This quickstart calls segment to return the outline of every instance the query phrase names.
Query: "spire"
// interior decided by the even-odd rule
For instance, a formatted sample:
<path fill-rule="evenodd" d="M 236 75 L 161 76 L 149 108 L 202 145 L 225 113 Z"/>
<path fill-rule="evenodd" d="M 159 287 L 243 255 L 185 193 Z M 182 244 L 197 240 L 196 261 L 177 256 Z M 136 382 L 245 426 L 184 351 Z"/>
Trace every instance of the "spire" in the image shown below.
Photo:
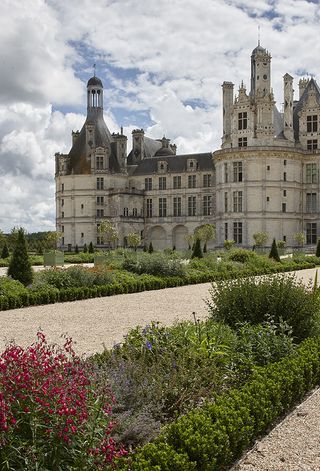
<path fill-rule="evenodd" d="M 96 77 L 96 65 L 94 62 L 93 67 L 94 71 L 94 75 L 92 76 Z"/>
<path fill-rule="evenodd" d="M 258 25 L 258 46 L 260 46 L 260 25 Z"/>

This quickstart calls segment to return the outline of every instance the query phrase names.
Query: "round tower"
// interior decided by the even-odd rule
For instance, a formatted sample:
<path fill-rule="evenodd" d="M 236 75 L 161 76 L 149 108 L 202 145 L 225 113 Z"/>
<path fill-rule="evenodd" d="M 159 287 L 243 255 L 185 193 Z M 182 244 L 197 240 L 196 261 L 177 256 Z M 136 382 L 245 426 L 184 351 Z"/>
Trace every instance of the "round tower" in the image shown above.
<path fill-rule="evenodd" d="M 103 110 L 103 86 L 102 82 L 99 78 L 94 75 L 94 76 L 90 78 L 87 84 L 87 108 L 88 114 L 90 111 L 97 110 Z"/>

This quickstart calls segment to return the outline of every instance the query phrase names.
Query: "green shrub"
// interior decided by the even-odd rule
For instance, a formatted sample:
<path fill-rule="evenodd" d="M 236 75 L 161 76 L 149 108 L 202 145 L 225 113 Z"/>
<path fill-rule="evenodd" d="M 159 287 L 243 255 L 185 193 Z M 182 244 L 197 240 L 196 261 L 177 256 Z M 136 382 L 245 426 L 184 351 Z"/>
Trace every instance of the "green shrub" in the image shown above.
<path fill-rule="evenodd" d="M 28 290 L 20 281 L 16 280 L 6 277 L 2 276 L 4 277 L 0 277 L 0 296 L 17 296 L 22 295 L 29 292 L 28 291 Z"/>
<path fill-rule="evenodd" d="M 83 247 L 83 253 L 87 253 L 88 251 L 87 244 L 85 243 Z"/>
<path fill-rule="evenodd" d="M 225 322 L 233 328 L 239 323 L 248 322 L 254 324 L 258 324 L 272 318 L 277 323 L 283 319 L 293 330 L 293 336 L 300 340 L 309 336 L 316 335 L 319 330 L 319 303 L 317 297 L 312 295 L 311 291 L 300 282 L 296 281 L 294 276 L 286 275 L 287 276 L 267 277 L 261 279 L 251 278 L 242 278 L 232 281 L 217 281 L 211 293 L 212 301 L 208 303 L 210 314 L 218 321 Z"/>
<path fill-rule="evenodd" d="M 1 256 L 2 259 L 8 258 L 10 254 L 9 255 L 9 251 L 6 243 L 5 243 L 2 249 Z"/>
<path fill-rule="evenodd" d="M 30 261 L 28 255 L 24 231 L 21 227 L 18 232 L 17 238 L 12 256 L 10 262 L 7 273 L 8 275 L 24 284 L 25 286 L 29 285 L 32 281 L 33 277 L 33 272 Z"/>
<path fill-rule="evenodd" d="M 202 250 L 201 247 L 201 243 L 199 238 L 196 238 L 194 245 L 193 250 L 191 257 L 192 259 L 195 258 L 202 258 L 203 256 Z"/>
<path fill-rule="evenodd" d="M 94 253 L 94 249 L 93 244 L 94 243 L 90 242 L 88 252 L 90 253 Z"/>
<path fill-rule="evenodd" d="M 320 238 L 318 238 L 316 250 L 316 257 L 320 257 Z"/>
<path fill-rule="evenodd" d="M 275 239 L 273 239 L 273 240 L 269 256 L 269 258 L 271 258 L 277 262 L 279 262 L 281 261 L 279 256 L 278 251 L 277 245 Z"/>
<path fill-rule="evenodd" d="M 148 251 L 150 254 L 154 252 L 152 251 L 154 251 L 152 242 L 150 241 L 148 249 Z"/>
<path fill-rule="evenodd" d="M 228 255 L 228 259 L 234 261 L 242 263 L 247 263 L 250 261 L 254 261 L 258 258 L 254 252 L 244 249 L 238 248 L 230 250 L 230 251 Z"/>
<path fill-rule="evenodd" d="M 185 273 L 185 267 L 180 260 L 164 255 L 166 254 L 157 253 L 147 254 L 141 253 L 138 257 L 134 255 L 132 256 L 126 256 L 123 262 L 123 268 L 129 271 L 140 274 L 148 274 L 162 276 L 183 276 Z"/>

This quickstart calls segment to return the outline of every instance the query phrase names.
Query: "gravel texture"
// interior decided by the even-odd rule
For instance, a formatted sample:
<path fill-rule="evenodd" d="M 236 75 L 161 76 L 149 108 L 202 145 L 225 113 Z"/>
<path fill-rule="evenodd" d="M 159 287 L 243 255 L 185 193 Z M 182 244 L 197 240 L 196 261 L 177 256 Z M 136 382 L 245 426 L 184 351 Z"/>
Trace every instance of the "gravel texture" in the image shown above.
<path fill-rule="evenodd" d="M 205 300 L 209 298 L 210 283 L 195 285 L 94 299 L 25 308 L 0 312 L 0 352 L 9 340 L 14 339 L 16 343 L 25 346 L 33 342 L 37 331 L 40 327 L 46 334 L 48 341 L 61 343 L 61 337 L 64 333 L 73 338 L 76 344 L 76 353 L 81 354 L 89 354 L 103 350 L 104 346 L 111 347 L 122 340 L 123 336 L 133 327 L 140 325 L 144 326 L 153 320 L 169 325 L 176 320 L 192 320 L 194 311 L 199 319 L 208 316 Z M 232 470 L 236 471 L 320 471 L 320 391 L 317 390 L 267 436 L 255 445 Z M 307 283 L 314 279 L 316 269 L 297 271 L 295 276 Z"/>

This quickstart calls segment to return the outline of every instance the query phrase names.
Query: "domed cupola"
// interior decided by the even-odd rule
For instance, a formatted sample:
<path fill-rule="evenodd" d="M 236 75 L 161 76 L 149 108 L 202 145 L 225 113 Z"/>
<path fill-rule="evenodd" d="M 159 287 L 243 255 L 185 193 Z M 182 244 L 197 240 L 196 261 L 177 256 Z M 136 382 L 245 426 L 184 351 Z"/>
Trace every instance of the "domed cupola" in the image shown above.
<path fill-rule="evenodd" d="M 98 109 L 103 110 L 103 86 L 102 82 L 99 78 L 94 75 L 94 76 L 89 79 L 87 85 L 87 106 L 88 112 L 91 111 L 96 110 Z"/>
<path fill-rule="evenodd" d="M 174 153 L 170 145 L 170 139 L 165 138 L 165 136 L 164 136 L 161 141 L 162 146 L 160 149 L 156 151 L 155 156 L 155 157 L 171 155 L 174 155 Z"/>

